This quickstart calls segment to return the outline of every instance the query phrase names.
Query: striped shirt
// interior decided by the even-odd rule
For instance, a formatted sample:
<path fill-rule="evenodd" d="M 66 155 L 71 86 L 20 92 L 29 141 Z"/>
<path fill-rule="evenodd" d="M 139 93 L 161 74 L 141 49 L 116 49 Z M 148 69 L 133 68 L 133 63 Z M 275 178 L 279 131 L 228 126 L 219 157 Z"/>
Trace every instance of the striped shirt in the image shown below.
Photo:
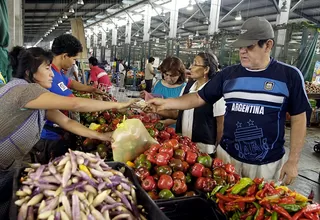
<path fill-rule="evenodd" d="M 277 161 L 282 158 L 285 152 L 284 147 L 284 142 L 286 111 L 293 115 L 297 115 L 306 111 L 309 105 L 304 86 L 304 82 L 301 73 L 297 68 L 275 60 L 271 59 L 270 63 L 266 69 L 258 71 L 251 71 L 239 65 L 234 65 L 223 70 L 200 91 L 198 93 L 201 98 L 207 102 L 213 104 L 223 96 L 226 102 L 226 111 L 224 123 L 224 133 L 221 142 L 221 146 L 234 158 L 242 162 L 247 163 L 260 165 Z"/>

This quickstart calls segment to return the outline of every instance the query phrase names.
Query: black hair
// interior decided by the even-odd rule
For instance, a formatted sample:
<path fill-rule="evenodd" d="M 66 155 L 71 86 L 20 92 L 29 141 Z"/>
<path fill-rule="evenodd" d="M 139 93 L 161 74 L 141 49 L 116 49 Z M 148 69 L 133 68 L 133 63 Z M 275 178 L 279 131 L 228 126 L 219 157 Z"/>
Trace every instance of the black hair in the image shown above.
<path fill-rule="evenodd" d="M 94 65 L 92 66 L 97 66 L 98 65 L 98 61 L 97 58 L 93 57 L 91 57 L 87 60 L 89 60 L 89 64 Z"/>
<path fill-rule="evenodd" d="M 273 42 L 273 46 L 275 41 L 273 40 L 275 39 L 262 39 L 264 40 L 259 40 L 258 43 L 257 43 L 260 48 L 262 48 L 265 43 L 269 40 L 272 40 Z"/>
<path fill-rule="evenodd" d="M 12 67 L 13 73 L 12 71 L 12 76 L 16 78 L 23 79 L 27 80 L 28 82 L 35 83 L 34 76 L 33 76 L 37 71 L 39 67 L 42 63 L 45 63 L 50 64 L 52 61 L 52 53 L 43 49 L 40 47 L 34 47 L 27 49 L 24 48 L 19 46 L 15 46 L 9 54 L 10 64 Z"/>
<path fill-rule="evenodd" d="M 79 53 L 83 51 L 83 48 L 80 42 L 77 38 L 72 35 L 68 34 L 64 34 L 54 39 L 51 49 L 55 56 L 56 55 L 60 55 L 66 52 L 69 57 L 73 57 L 77 55 Z"/>
<path fill-rule="evenodd" d="M 149 64 L 150 63 L 155 61 L 155 58 L 154 57 L 150 57 L 148 60 Z"/>
<path fill-rule="evenodd" d="M 209 67 L 208 78 L 210 79 L 215 76 L 218 71 L 220 67 L 220 65 L 217 58 L 213 53 L 209 52 L 201 52 L 197 55 L 201 57 L 203 61 L 205 66 L 208 67 Z"/>

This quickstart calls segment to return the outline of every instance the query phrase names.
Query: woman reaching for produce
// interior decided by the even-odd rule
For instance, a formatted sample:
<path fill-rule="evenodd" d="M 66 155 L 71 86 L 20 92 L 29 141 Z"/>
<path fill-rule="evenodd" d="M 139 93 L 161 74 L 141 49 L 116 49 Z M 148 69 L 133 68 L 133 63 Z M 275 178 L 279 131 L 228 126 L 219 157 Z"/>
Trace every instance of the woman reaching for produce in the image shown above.
<path fill-rule="evenodd" d="M 152 95 L 161 96 L 166 99 L 167 98 L 175 98 L 180 96 L 182 90 L 186 84 L 185 67 L 183 63 L 179 58 L 172 56 L 173 57 L 168 57 L 164 59 L 160 66 L 158 68 L 162 74 L 162 80 L 160 80 L 156 83 L 152 92 Z M 176 123 L 176 121 L 171 119 L 168 119 L 163 121 L 165 125 L 171 125 Z M 144 91 L 141 93 L 141 97 L 144 98 L 149 95 L 151 95 Z M 161 115 L 165 118 L 167 118 L 166 115 Z"/>
<path fill-rule="evenodd" d="M 0 88 L 0 107 L 1 111 L 0 118 L 0 148 L 1 152 L 0 157 L 0 191 L 1 195 L 0 202 L 0 219 L 8 219 L 7 216 L 12 194 L 12 188 L 15 168 L 19 167 L 19 162 L 32 148 L 39 139 L 46 119 L 50 120 L 57 124 L 64 129 L 81 136 L 107 141 L 111 139 L 111 133 L 100 133 L 90 130 L 84 126 L 75 121 L 70 119 L 58 110 L 66 110 L 82 112 L 87 112 L 100 111 L 108 109 L 122 109 L 130 106 L 133 102 L 124 103 L 106 102 L 80 98 L 59 96 L 46 90 L 52 86 L 53 73 L 50 68 L 51 54 L 38 47 L 27 49 L 20 47 L 15 47 L 10 54 L 14 79 L 4 86 Z"/>

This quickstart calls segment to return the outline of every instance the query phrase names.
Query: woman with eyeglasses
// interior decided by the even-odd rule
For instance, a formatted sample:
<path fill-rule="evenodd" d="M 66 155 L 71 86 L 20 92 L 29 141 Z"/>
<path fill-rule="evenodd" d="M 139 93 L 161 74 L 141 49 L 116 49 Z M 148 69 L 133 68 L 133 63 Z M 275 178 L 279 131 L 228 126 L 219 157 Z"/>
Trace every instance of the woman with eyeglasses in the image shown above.
<path fill-rule="evenodd" d="M 181 95 L 182 91 L 186 84 L 186 73 L 185 75 L 186 70 L 184 65 L 182 61 L 178 58 L 173 56 L 168 56 L 170 57 L 165 58 L 158 68 L 158 69 L 162 74 L 162 79 L 156 82 L 152 91 L 152 96 L 160 97 L 165 98 L 175 98 Z M 170 111 L 168 115 L 167 112 L 158 112 L 165 119 L 161 121 L 166 125 L 171 125 L 174 127 L 176 120 L 172 119 L 175 116 L 170 113 Z M 141 95 L 142 98 L 145 98 L 147 92 L 142 92 Z"/>
<path fill-rule="evenodd" d="M 213 105 L 207 104 L 200 107 L 188 110 L 179 111 L 176 127 L 176 132 L 188 137 L 192 139 L 193 142 L 197 143 L 198 148 L 203 152 L 210 154 L 214 154 L 217 145 L 222 137 L 224 116 L 225 112 L 225 102 L 222 98 Z M 210 79 L 214 77 L 219 69 L 219 64 L 215 55 L 207 52 L 200 52 L 194 59 L 194 61 L 190 68 L 189 82 L 183 90 L 183 94 L 195 93 L 202 89 Z"/>

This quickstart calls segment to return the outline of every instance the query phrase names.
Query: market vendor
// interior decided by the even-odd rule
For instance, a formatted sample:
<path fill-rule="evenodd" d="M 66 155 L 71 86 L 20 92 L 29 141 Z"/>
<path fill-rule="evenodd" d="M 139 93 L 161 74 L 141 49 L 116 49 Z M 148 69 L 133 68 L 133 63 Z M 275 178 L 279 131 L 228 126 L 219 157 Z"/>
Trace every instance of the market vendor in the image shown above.
<path fill-rule="evenodd" d="M 0 118 L 0 195 L 0 219 L 8 219 L 7 214 L 9 207 L 12 194 L 13 176 L 16 168 L 18 168 L 23 157 L 29 152 L 39 139 L 45 123 L 47 119 L 57 124 L 64 129 L 78 135 L 104 141 L 111 141 L 111 133 L 99 133 L 89 129 L 77 122 L 70 119 L 57 109 L 73 111 L 89 112 L 106 110 L 115 108 L 120 109 L 125 108 L 130 106 L 132 102 L 125 103 L 107 102 L 81 98 L 60 96 L 46 90 L 52 86 L 53 78 L 53 74 L 50 67 L 51 57 L 51 53 L 45 51 L 41 48 L 37 47 L 26 49 L 16 46 L 10 54 L 14 78 L 5 85 L 0 88 L 0 107 L 1 111 Z"/>
<path fill-rule="evenodd" d="M 88 61 L 89 61 L 90 72 L 90 76 L 88 82 L 89 85 L 91 81 L 92 82 L 93 82 L 94 87 L 98 88 L 98 85 L 101 84 L 107 87 L 111 87 L 112 85 L 109 76 L 106 71 L 102 69 L 98 66 L 98 62 L 97 58 L 93 57 L 90 57 Z"/>
<path fill-rule="evenodd" d="M 309 105 L 304 86 L 304 82 L 301 73 L 297 68 L 278 61 L 270 57 L 271 51 L 274 45 L 274 32 L 272 26 L 265 18 L 253 17 L 244 22 L 238 39 L 232 45 L 239 48 L 240 64 L 225 68 L 219 73 L 197 93 L 188 94 L 176 99 L 155 99 L 148 101 L 161 109 L 187 109 L 196 108 L 207 103 L 213 104 L 223 96 L 226 102 L 226 110 L 223 136 L 217 150 L 217 157 L 221 158 L 226 163 L 231 163 L 235 165 L 237 171 L 240 175 L 252 178 L 257 177 L 263 177 L 267 180 L 283 180 L 285 184 L 291 184 L 298 175 L 298 161 L 304 144 L 306 131 L 306 111 Z M 286 112 L 290 112 L 291 118 L 290 153 L 286 162 L 285 157 L 284 141 Z"/>
<path fill-rule="evenodd" d="M 51 68 L 54 74 L 52 86 L 49 91 L 62 96 L 74 97 L 74 96 L 71 90 L 103 94 L 103 92 L 94 87 L 85 85 L 73 79 L 69 78 L 64 74 L 68 69 L 74 65 L 77 58 L 82 51 L 82 46 L 79 40 L 71 34 L 64 34 L 54 39 L 52 46 L 52 52 L 54 56 L 52 61 Z M 47 121 L 41 134 L 41 138 L 34 148 L 32 152 L 33 157 L 36 162 L 47 163 L 51 156 L 59 156 L 64 154 L 70 146 L 71 142 L 76 142 L 71 138 L 73 137 L 57 126 L 51 121 Z M 67 111 L 62 112 L 68 116 L 71 114 Z M 74 120 L 76 118 L 76 114 L 72 114 Z"/>

